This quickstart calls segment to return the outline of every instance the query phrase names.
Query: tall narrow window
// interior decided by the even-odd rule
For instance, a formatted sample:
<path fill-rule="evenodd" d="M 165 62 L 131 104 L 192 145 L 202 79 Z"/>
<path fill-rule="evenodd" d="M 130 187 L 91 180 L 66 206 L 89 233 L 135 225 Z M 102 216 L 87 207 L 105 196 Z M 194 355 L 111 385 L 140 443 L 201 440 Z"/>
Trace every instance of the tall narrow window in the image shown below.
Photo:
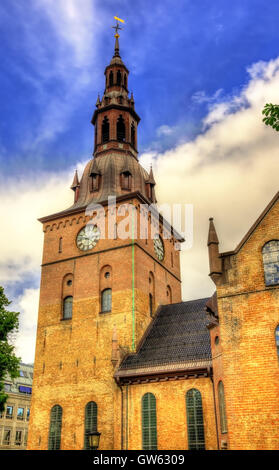
<path fill-rule="evenodd" d="M 188 450 L 205 450 L 204 426 L 203 419 L 202 399 L 201 394 L 197 389 L 192 389 L 187 392 L 186 397 L 187 422 L 188 436 Z"/>
<path fill-rule="evenodd" d="M 49 434 L 48 445 L 48 450 L 60 450 L 61 438 L 62 416 L 62 407 L 58 405 L 56 405 L 51 409 L 50 420 Z"/>
<path fill-rule="evenodd" d="M 120 143 L 121 142 L 125 141 L 125 137 L 126 133 L 125 128 L 125 124 L 122 115 L 120 115 L 117 121 L 117 139 Z"/>
<path fill-rule="evenodd" d="M 127 77 L 125 73 L 124 76 L 124 87 L 127 88 Z"/>
<path fill-rule="evenodd" d="M 271 240 L 265 244 L 262 250 L 263 261 L 264 267 L 265 283 L 267 286 L 271 285 L 275 285 L 279 284 L 279 240 Z"/>
<path fill-rule="evenodd" d="M 109 137 L 110 127 L 108 118 L 105 115 L 105 117 L 102 124 L 102 143 L 108 142 L 109 141 Z"/>
<path fill-rule="evenodd" d="M 62 245 L 63 239 L 61 236 L 59 239 L 59 250 L 58 250 L 60 254 L 62 251 Z"/>
<path fill-rule="evenodd" d="M 10 445 L 11 437 L 11 429 L 4 429 L 3 440 L 3 445 Z"/>
<path fill-rule="evenodd" d="M 152 317 L 154 313 L 155 297 L 155 284 L 154 275 L 150 270 L 149 275 L 149 312 L 151 317 Z"/>
<path fill-rule="evenodd" d="M 220 421 L 221 433 L 226 433 L 227 431 L 227 427 L 226 408 L 225 401 L 224 386 L 222 381 L 221 380 L 218 384 L 218 393 L 219 409 Z"/>
<path fill-rule="evenodd" d="M 131 126 L 131 144 L 134 148 L 135 146 L 135 127 L 133 123 Z"/>
<path fill-rule="evenodd" d="M 87 404 L 85 408 L 85 424 L 84 445 L 84 449 L 86 450 L 90 450 L 88 433 L 96 432 L 97 430 L 97 405 L 96 403 L 92 401 Z"/>
<path fill-rule="evenodd" d="M 120 70 L 119 69 L 117 72 L 117 86 L 120 86 L 121 84 L 121 77 L 122 79 L 121 74 Z"/>
<path fill-rule="evenodd" d="M 156 400 L 155 396 L 151 393 L 146 393 L 142 398 L 142 450 L 157 450 L 157 429 L 156 408 Z"/>
<path fill-rule="evenodd" d="M 149 311 L 151 318 L 153 315 L 153 297 L 151 293 L 149 295 Z"/>
<path fill-rule="evenodd" d="M 97 119 L 95 123 L 95 128 L 94 132 L 95 136 L 94 141 L 94 146 L 96 149 L 97 143 Z"/>
<path fill-rule="evenodd" d="M 15 445 L 16 445 L 20 446 L 22 442 L 22 430 L 16 430 L 15 439 Z"/>
<path fill-rule="evenodd" d="M 64 299 L 63 304 L 63 319 L 71 319 L 72 317 L 72 310 L 73 298 L 72 296 L 68 296 Z"/>
<path fill-rule="evenodd" d="M 113 72 L 111 71 L 109 75 L 109 86 L 113 86 L 114 79 L 113 78 Z"/>
<path fill-rule="evenodd" d="M 102 291 L 101 296 L 101 311 L 104 312 L 109 312 L 111 311 L 112 297 L 112 291 L 110 288 Z"/>
<path fill-rule="evenodd" d="M 278 360 L 279 358 L 279 324 L 276 328 L 275 333 L 275 337 L 277 350 Z"/>

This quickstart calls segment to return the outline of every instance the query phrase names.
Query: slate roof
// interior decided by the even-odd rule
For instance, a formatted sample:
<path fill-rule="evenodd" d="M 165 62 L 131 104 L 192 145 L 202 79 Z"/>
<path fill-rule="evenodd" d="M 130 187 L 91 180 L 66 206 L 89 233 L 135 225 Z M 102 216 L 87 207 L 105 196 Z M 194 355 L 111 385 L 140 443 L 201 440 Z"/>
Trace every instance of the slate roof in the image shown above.
<path fill-rule="evenodd" d="M 211 364 L 211 355 L 210 336 L 209 331 L 206 326 L 207 320 L 205 309 L 209 298 L 161 306 L 142 341 L 137 353 L 126 356 L 118 369 L 118 373 L 124 372 L 128 370 L 138 369 L 160 368 L 164 367 L 171 368 L 184 364 L 188 364 L 189 368 L 203 366 Z"/>

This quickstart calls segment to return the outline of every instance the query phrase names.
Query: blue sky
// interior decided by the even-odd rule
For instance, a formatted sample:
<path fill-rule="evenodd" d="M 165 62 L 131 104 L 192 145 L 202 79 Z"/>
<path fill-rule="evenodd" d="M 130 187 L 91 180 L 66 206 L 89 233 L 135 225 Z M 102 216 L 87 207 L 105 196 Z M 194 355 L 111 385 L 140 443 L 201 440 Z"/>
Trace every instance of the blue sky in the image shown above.
<path fill-rule="evenodd" d="M 195 211 L 195 245 L 189 254 L 182 254 L 182 275 L 185 300 L 210 295 L 214 286 L 209 284 L 206 241 L 208 216 L 216 215 L 224 250 L 233 249 L 277 190 L 278 158 L 278 135 L 261 123 L 261 110 L 266 101 L 279 102 L 278 1 L 258 0 L 174 0 L 103 1 L 99 0 L 3 0 L 0 4 L 0 100 L 1 106 L 0 133 L 0 195 L 3 225 L 0 234 L 0 281 L 13 303 L 22 313 L 19 351 L 25 361 L 31 362 L 34 345 L 43 237 L 37 218 L 63 209 L 71 204 L 73 195 L 69 188 L 76 166 L 81 174 L 84 164 L 92 155 L 94 134 L 91 120 L 98 94 L 104 91 L 104 69 L 111 59 L 114 47 L 113 28 L 115 15 L 126 20 L 120 39 L 120 52 L 123 60 L 130 71 L 129 88 L 134 94 L 136 111 L 141 117 L 139 129 L 139 150 L 143 164 L 153 161 L 157 194 L 161 202 L 178 202 L 193 203 Z"/>
<path fill-rule="evenodd" d="M 2 174 L 20 174 L 33 170 L 57 170 L 75 163 L 79 155 L 90 155 L 92 150 L 93 130 L 90 122 L 98 92 L 102 93 L 104 86 L 103 72 L 113 53 L 113 16 L 117 15 L 124 18 L 126 22 L 120 41 L 122 57 L 130 70 L 130 87 L 134 92 L 137 110 L 142 119 L 139 132 L 139 152 L 149 149 L 163 150 L 171 147 L 178 141 L 190 139 L 201 130 L 201 119 L 206 114 L 208 103 L 205 97 L 211 97 L 220 89 L 219 99 L 240 89 L 248 80 L 246 66 L 260 60 L 268 60 L 277 56 L 278 32 L 275 19 L 279 13 L 279 4 L 275 1 L 267 2 L 259 0 L 235 0 L 228 5 L 227 0 L 194 0 L 158 1 L 152 2 L 152 10 L 148 1 L 110 1 L 84 2 L 92 7 L 92 12 L 85 24 L 80 19 L 80 45 L 76 45 L 69 30 L 63 38 L 63 20 L 59 28 L 49 13 L 60 15 L 53 2 L 44 0 L 1 1 L 0 10 L 1 69 L 0 80 L 1 118 L 0 162 Z M 171 135 L 157 130 L 163 125 L 177 128 Z M 204 101 L 195 99 L 196 93 L 203 93 Z M 80 58 L 78 46 L 85 49 Z"/>

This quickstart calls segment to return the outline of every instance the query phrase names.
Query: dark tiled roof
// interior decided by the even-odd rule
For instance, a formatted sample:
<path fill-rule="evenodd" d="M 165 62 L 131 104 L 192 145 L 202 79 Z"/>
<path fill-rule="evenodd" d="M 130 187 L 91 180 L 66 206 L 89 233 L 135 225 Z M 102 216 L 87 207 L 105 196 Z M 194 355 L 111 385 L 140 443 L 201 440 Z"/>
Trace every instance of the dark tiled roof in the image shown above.
<path fill-rule="evenodd" d="M 206 326 L 207 320 L 205 310 L 206 303 L 209 298 L 196 300 L 167 305 L 160 307 L 156 317 L 154 319 L 137 353 L 129 355 L 125 358 L 120 366 L 119 371 L 169 365 L 183 363 L 196 364 L 211 360 L 210 334 Z"/>

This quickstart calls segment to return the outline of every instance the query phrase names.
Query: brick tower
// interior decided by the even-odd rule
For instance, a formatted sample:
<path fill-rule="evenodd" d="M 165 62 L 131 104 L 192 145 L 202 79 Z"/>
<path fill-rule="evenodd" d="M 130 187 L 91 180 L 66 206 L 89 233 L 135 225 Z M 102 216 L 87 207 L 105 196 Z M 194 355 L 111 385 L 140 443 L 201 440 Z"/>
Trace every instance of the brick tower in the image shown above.
<path fill-rule="evenodd" d="M 92 120 L 95 131 L 93 159 L 88 162 L 80 181 L 76 171 L 71 189 L 74 191 L 74 204 L 67 210 L 39 219 L 43 225 L 44 241 L 33 388 L 28 449 L 83 449 L 88 447 L 87 435 L 89 421 L 101 434 L 100 449 L 113 449 L 117 447 L 115 436 L 118 427 L 114 401 L 119 390 L 113 376 L 115 368 L 124 354 L 135 352 L 138 344 L 147 328 L 158 305 L 181 302 L 181 295 L 179 251 L 175 249 L 181 238 L 161 215 L 157 218 L 156 208 L 155 183 L 152 169 L 147 173 L 138 162 L 137 139 L 137 129 L 140 119 L 135 110 L 133 95 L 128 92 L 128 70 L 122 61 L 119 52 L 119 37 L 116 32 L 114 56 L 105 70 L 105 89 L 102 99 L 98 98 Z M 126 215 L 124 203 L 132 207 L 132 228 L 128 237 L 118 235 L 124 227 Z M 151 235 L 152 230 L 157 232 L 157 238 L 153 239 Z M 104 214 L 102 228 L 97 224 Z M 144 231 L 140 223 L 143 219 L 146 223 Z M 147 209 L 153 206 L 152 214 Z"/>

